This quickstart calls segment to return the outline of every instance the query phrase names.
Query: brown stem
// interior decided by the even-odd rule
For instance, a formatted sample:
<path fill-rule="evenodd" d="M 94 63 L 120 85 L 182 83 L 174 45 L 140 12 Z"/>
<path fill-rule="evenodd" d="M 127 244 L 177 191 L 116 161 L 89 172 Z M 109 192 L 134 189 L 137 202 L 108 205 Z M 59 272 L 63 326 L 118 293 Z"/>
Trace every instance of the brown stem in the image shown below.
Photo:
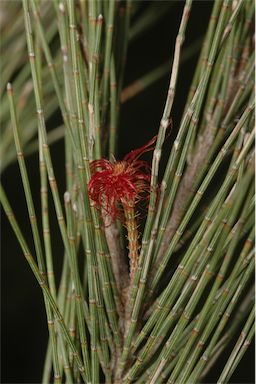
<path fill-rule="evenodd" d="M 139 236 L 137 228 L 136 213 L 135 215 L 134 203 L 130 203 L 129 205 L 124 205 L 124 211 L 125 215 L 126 225 L 128 236 L 128 245 L 129 253 L 128 255 L 130 263 L 130 285 L 133 285 L 132 284 L 136 270 L 138 265 L 139 249 L 139 245 L 138 240 Z"/>
<path fill-rule="evenodd" d="M 134 277 L 138 266 L 139 252 L 139 244 L 138 240 L 139 238 L 139 234 L 137 228 L 136 214 L 135 211 L 134 202 L 130 202 L 129 204 L 123 204 L 124 211 L 125 217 L 125 222 L 127 230 L 128 244 L 129 253 L 128 255 L 130 263 L 130 282 L 128 288 L 124 292 L 124 298 L 126 299 L 125 304 L 124 331 L 124 338 L 125 336 L 130 322 L 131 314 L 131 301 L 130 303 L 131 292 L 133 285 Z"/>

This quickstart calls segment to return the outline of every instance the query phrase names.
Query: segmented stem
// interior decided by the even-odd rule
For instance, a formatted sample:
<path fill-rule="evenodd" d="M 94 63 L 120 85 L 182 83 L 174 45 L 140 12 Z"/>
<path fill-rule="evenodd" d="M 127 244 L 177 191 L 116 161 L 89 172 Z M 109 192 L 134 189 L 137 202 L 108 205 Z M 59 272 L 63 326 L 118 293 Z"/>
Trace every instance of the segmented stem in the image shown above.
<path fill-rule="evenodd" d="M 126 225 L 127 230 L 128 242 L 129 256 L 128 254 L 130 265 L 130 278 L 131 284 L 132 284 L 136 270 L 137 270 L 139 253 L 139 245 L 138 241 L 139 237 L 137 226 L 136 215 L 133 202 L 131 202 L 131 203 L 123 205 L 124 209 Z"/>

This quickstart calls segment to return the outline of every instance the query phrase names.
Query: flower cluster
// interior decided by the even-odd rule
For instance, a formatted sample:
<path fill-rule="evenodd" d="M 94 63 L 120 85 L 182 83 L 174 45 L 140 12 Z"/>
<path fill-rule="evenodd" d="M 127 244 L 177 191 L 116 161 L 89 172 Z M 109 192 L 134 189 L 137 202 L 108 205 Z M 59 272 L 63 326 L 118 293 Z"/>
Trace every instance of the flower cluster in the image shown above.
<path fill-rule="evenodd" d="M 91 166 L 92 176 L 88 184 L 88 191 L 90 199 L 95 203 L 98 208 L 101 208 L 106 211 L 113 220 L 121 216 L 121 206 L 124 210 L 130 207 L 135 207 L 135 204 L 142 200 L 147 198 L 150 191 L 150 179 L 151 169 L 145 161 L 139 160 L 139 157 L 144 153 L 153 149 L 152 145 L 156 142 L 156 136 L 145 145 L 137 149 L 132 151 L 123 158 L 123 160 L 119 161 L 114 160 L 113 162 L 103 159 L 93 161 L 90 165 Z"/>

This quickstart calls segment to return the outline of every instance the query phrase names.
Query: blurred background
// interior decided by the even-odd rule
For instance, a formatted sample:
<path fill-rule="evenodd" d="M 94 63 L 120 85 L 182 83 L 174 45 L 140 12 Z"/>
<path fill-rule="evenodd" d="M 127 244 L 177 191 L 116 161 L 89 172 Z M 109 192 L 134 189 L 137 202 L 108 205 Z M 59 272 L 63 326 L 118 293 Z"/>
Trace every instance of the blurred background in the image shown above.
<path fill-rule="evenodd" d="M 48 335 L 44 308 L 41 291 L 33 275 L 24 259 L 16 239 L 3 212 L 1 218 L 1 333 L 1 383 L 40 383 Z M 120 133 L 118 141 L 118 158 L 122 158 L 129 151 L 144 144 L 157 133 L 164 107 L 169 80 L 169 75 L 165 75 L 156 83 L 122 105 L 120 119 Z M 125 86 L 166 61 L 171 59 L 173 55 L 175 42 L 184 3 L 183 1 L 172 1 L 173 4 L 159 22 L 131 42 L 129 46 L 125 76 Z M 23 190 L 17 163 L 11 163 L 2 176 L 2 181 L 19 223 L 32 251 L 33 247 Z M 199 50 L 190 59 L 182 64 L 178 79 L 177 92 L 173 108 L 173 129 L 178 126 L 184 106 L 198 56 Z M 207 27 L 213 1 L 194 1 L 185 40 L 184 49 L 199 38 L 203 36 Z M 253 344 L 244 356 L 232 378 L 231 383 L 254 383 L 254 349 Z M 51 146 L 51 152 L 61 195 L 65 192 L 64 143 L 60 141 Z M 34 200 L 36 211 L 40 213 L 39 191 L 38 155 L 34 154 L 26 158 L 29 175 L 32 182 Z M 52 218 L 51 225 L 55 234 L 52 243 L 56 271 L 60 271 L 63 256 L 61 240 L 56 220 Z M 209 374 L 205 381 L 209 383 L 215 382 L 224 364 L 220 359 L 217 366 Z M 48 125 L 49 129 L 60 124 L 61 120 L 60 114 L 56 113 Z M 155 11 L 158 12 L 167 2 L 155 1 Z M 140 13 L 135 16 L 140 17 L 143 12 L 152 2 L 145 1 Z M 162 163 L 163 167 L 168 158 L 164 152 Z M 170 146 L 170 141 L 166 140 L 165 147 Z M 53 206 L 50 200 L 50 218 Z M 149 160 L 151 155 L 144 156 Z M 11 1 L 8 7 L 12 7 Z"/>

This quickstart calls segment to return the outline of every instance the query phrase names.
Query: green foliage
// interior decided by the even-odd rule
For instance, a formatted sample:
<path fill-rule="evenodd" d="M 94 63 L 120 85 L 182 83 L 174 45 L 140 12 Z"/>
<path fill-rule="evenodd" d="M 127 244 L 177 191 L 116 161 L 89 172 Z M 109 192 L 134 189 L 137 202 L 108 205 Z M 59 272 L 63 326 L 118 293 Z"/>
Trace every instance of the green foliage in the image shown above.
<path fill-rule="evenodd" d="M 18 3 L 3 7 L 9 21 L 2 26 L 4 57 L 1 64 L 2 77 L 8 83 L 7 93 L 2 92 L 1 125 L 2 132 L 1 155 L 3 171 L 17 155 L 26 199 L 35 248 L 35 257 L 30 251 L 3 188 L 0 192 L 1 202 L 26 258 L 43 292 L 49 331 L 49 341 L 42 381 L 47 384 L 54 376 L 54 382 L 131 383 L 197 383 L 203 379 L 221 356 L 226 361 L 217 383 L 228 383 L 254 335 L 253 281 L 254 265 L 253 243 L 254 239 L 254 147 L 254 43 L 251 28 L 254 12 L 253 1 L 233 0 L 215 1 L 184 112 L 171 148 L 167 165 L 162 180 L 158 176 L 164 140 L 171 124 L 172 109 L 182 60 L 191 55 L 199 46 L 197 42 L 183 53 L 182 49 L 193 1 L 186 0 L 176 42 L 168 92 L 153 155 L 149 204 L 134 279 L 130 280 L 124 247 L 126 228 L 120 220 L 106 225 L 107 215 L 96 208 L 86 192 L 91 175 L 90 161 L 115 154 L 121 103 L 143 90 L 166 73 L 169 65 L 163 64 L 123 90 L 123 80 L 128 42 L 156 23 L 173 4 L 166 4 L 157 15 L 151 5 L 147 6 L 143 17 L 132 19 L 139 12 L 142 2 L 92 1 L 52 1 L 23 0 L 23 11 Z M 64 248 L 63 265 L 60 286 L 56 285 L 48 203 L 52 196 Z M 37 220 L 24 156 L 38 150 L 42 213 Z M 49 145 L 62 136 L 65 143 L 66 192 L 63 199 L 59 193 Z M 48 120 L 59 109 L 64 124 L 47 133 Z M 82 253 L 84 260 L 81 271 L 78 261 Z M 23 49 L 27 43 L 28 63 Z M 39 229 L 39 219 L 42 223 L 42 235 Z M 8 58 L 17 52 L 11 63 Z M 230 355 L 225 353 L 232 344 Z"/>

